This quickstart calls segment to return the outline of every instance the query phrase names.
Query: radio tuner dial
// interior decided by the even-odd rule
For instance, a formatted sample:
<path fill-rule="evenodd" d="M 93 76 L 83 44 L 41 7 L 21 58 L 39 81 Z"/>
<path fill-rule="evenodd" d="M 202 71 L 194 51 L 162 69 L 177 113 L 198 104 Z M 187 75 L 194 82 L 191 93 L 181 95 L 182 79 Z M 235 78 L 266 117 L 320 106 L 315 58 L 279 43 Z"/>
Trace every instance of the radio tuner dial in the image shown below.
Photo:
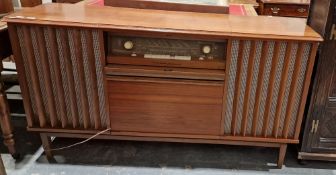
<path fill-rule="evenodd" d="M 212 53 L 211 52 L 212 49 L 210 45 L 205 45 L 202 47 L 202 51 L 205 55 L 206 54 Z"/>
<path fill-rule="evenodd" d="M 126 50 L 129 50 L 133 49 L 134 45 L 132 41 L 125 41 L 124 44 L 125 45 L 123 45 Z"/>

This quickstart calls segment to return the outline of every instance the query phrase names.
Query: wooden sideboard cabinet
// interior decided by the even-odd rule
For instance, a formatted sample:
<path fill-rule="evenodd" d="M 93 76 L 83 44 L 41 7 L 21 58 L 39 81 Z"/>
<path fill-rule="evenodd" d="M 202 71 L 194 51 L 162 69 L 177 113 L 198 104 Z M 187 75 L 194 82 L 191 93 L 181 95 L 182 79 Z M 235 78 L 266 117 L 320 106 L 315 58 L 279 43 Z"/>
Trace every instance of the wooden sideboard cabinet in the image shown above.
<path fill-rule="evenodd" d="M 301 17 L 305 18 L 308 17 L 309 8 L 310 0 L 260 0 L 260 4 L 259 11 L 260 15 L 275 16 L 294 17 Z"/>
<path fill-rule="evenodd" d="M 6 17 L 16 62 L 29 131 L 40 132 L 47 156 L 51 156 L 50 136 L 87 138 L 101 131 L 107 131 L 95 138 L 106 139 L 116 139 L 243 145 L 279 148 L 278 166 L 282 167 L 288 143 L 298 144 L 301 124 L 317 48 L 322 38 L 307 25 L 305 19 L 291 18 L 271 18 L 263 16 L 237 16 L 222 14 L 166 11 L 112 7 L 102 7 L 73 4 L 58 4 L 54 3 L 26 9 Z"/>
<path fill-rule="evenodd" d="M 323 36 L 325 40 L 321 44 L 318 53 L 317 65 L 309 108 L 306 121 L 305 128 L 303 134 L 303 140 L 300 153 L 299 154 L 299 159 L 328 160 L 336 161 L 336 48 L 336 4 L 334 0 L 314 0 L 312 4 L 309 21 L 310 25 Z"/>

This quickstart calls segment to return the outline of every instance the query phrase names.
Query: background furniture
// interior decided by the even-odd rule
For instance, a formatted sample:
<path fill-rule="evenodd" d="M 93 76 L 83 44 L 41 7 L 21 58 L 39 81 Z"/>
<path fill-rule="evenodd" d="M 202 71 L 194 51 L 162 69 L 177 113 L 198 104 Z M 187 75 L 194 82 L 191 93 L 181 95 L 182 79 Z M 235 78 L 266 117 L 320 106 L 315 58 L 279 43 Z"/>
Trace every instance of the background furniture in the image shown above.
<path fill-rule="evenodd" d="M 1 74 L 0 76 L 0 123 L 2 134 L 4 138 L 4 143 L 7 147 L 11 155 L 12 153 L 13 157 L 15 157 L 16 151 L 14 145 L 15 145 L 13 137 L 12 128 L 10 118 L 8 105 L 6 97 L 6 95 L 4 92 L 4 83 L 3 85 Z M 7 24 L 2 22 L 0 22 L 0 73 L 1 73 L 3 69 L 2 63 L 2 59 L 7 57 L 11 55 L 12 54 L 12 50 L 10 46 L 9 38 L 7 28 Z M 2 175 L 6 175 L 6 171 L 0 154 L 0 174 Z M 9 11 L 9 9 L 13 10 L 12 8 L 8 8 Z M 1 6 L 1 1 L 0 4 Z"/>
<path fill-rule="evenodd" d="M 12 0 L 1 0 L 0 3 L 0 14 L 8 13 L 14 10 L 12 2 Z"/>
<path fill-rule="evenodd" d="M 1 108 L 0 115 L 0 123 L 3 134 L 3 135 L 5 142 L 4 142 L 7 147 L 9 148 L 10 152 L 13 151 L 13 147 L 9 145 L 11 145 L 13 144 L 14 147 L 14 140 L 12 139 L 13 142 L 9 141 L 8 138 L 13 136 L 11 133 L 12 131 L 10 127 L 11 122 L 8 114 L 8 105 L 5 96 L 3 88 L 3 84 L 1 81 L 1 75 L 0 78 L 0 110 Z M 6 173 L 4 165 L 0 154 L 0 174 L 2 175 L 6 175 Z M 0 64 L 0 74 L 2 71 L 2 61 Z M 8 134 L 9 133 L 11 134 Z"/>
<path fill-rule="evenodd" d="M 10 153 L 15 158 L 17 158 L 18 154 L 17 156 L 15 148 L 15 143 L 13 138 L 13 134 L 9 111 L 9 108 L 3 82 L 1 75 L 0 78 L 0 124 L 2 132 L 4 139 L 4 143 L 7 147 Z M 2 22 L 0 22 L 0 40 L 1 38 L 0 47 L 0 58 L 1 62 L 0 65 L 0 72 L 2 72 L 3 68 L 2 59 L 6 58 L 13 54 L 10 45 L 9 37 L 8 35 L 7 24 Z"/>
<path fill-rule="evenodd" d="M 0 58 L 3 59 L 9 57 L 11 54 L 12 56 L 12 51 L 9 38 L 8 34 L 7 25 L 5 22 L 0 22 L 0 36 L 1 40 L 0 45 Z M 1 17 L 0 19 L 1 21 Z"/>
<path fill-rule="evenodd" d="M 336 4 L 335 0 L 314 0 L 311 5 L 311 10 L 309 20 L 309 24 L 324 37 L 324 41 L 320 46 L 318 54 L 317 68 L 314 80 L 314 85 L 312 91 L 311 100 L 307 116 L 302 145 L 299 155 L 299 159 L 330 160 L 336 160 L 336 48 L 336 10 L 335 12 Z"/>
<path fill-rule="evenodd" d="M 260 4 L 259 11 L 260 15 L 276 16 L 295 17 L 304 17 L 304 18 L 308 17 L 309 8 L 310 0 L 260 0 Z"/>
<path fill-rule="evenodd" d="M 42 0 L 20 0 L 22 8 L 23 7 L 32 7 L 42 4 Z"/>

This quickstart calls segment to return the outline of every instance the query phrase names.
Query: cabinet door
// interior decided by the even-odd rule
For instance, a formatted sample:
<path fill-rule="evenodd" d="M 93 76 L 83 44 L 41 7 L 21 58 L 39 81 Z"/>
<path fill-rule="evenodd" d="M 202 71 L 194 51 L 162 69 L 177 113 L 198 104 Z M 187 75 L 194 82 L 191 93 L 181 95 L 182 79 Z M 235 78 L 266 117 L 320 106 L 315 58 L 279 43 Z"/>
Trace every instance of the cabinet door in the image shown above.
<path fill-rule="evenodd" d="M 223 104 L 223 82 L 184 80 L 176 80 L 157 78 L 121 77 L 108 77 L 108 91 L 111 127 L 112 131 L 121 132 L 159 133 L 176 134 L 211 135 L 219 135 L 221 124 Z"/>
<path fill-rule="evenodd" d="M 328 60 L 329 66 L 326 66 L 324 70 L 324 77 L 319 77 L 321 78 L 320 82 L 326 81 L 325 85 L 327 90 L 324 99 L 325 103 L 321 108 L 323 110 L 319 112 L 318 116 L 316 116 L 315 121 L 318 122 L 316 133 L 312 134 L 311 152 L 331 152 L 336 153 L 336 65 L 335 52 L 332 48 L 336 48 L 336 44 L 330 42 L 325 46 L 324 50 L 328 50 L 329 53 L 323 56 L 328 56 L 329 58 Z M 318 98 L 322 98 L 324 97 L 316 97 Z"/>
<path fill-rule="evenodd" d="M 325 113 L 322 120 L 319 121 L 320 125 L 317 132 L 314 136 L 312 144 L 312 149 L 311 147 L 312 152 L 329 152 L 336 153 L 336 109 L 334 108 L 326 108 Z"/>
<path fill-rule="evenodd" d="M 312 153 L 336 153 L 336 67 L 336 13 L 335 9 L 336 5 L 336 1 L 332 0 L 311 0 L 308 23 L 312 28 L 325 38 L 320 47 L 317 61 L 315 63 L 317 67 L 314 79 L 314 85 L 312 90 L 311 101 L 307 115 L 305 129 L 302 142 L 301 152 Z M 318 123 L 317 129 L 315 129 L 316 123 Z"/>

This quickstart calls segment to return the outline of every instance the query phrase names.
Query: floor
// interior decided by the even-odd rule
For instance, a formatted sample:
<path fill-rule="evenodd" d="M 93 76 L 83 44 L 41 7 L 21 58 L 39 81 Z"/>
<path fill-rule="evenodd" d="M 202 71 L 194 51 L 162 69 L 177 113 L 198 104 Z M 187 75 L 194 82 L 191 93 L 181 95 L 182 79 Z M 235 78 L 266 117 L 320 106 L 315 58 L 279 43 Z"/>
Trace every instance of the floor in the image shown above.
<path fill-rule="evenodd" d="M 27 132 L 25 128 L 25 121 L 20 118 L 16 118 L 14 124 L 16 129 L 15 133 L 18 150 L 21 154 L 22 159 L 16 162 L 7 152 L 6 148 L 2 146 L 0 149 L 8 175 L 113 175 L 221 175 L 243 175 L 258 174 L 262 175 L 266 174 L 279 175 L 289 174 L 294 175 L 336 175 L 336 162 L 328 162 L 310 161 L 305 165 L 299 164 L 296 158 L 297 154 L 297 149 L 295 145 L 289 146 L 284 167 L 281 169 L 276 169 L 277 149 L 269 148 L 248 147 L 221 145 L 176 143 L 140 142 L 124 141 L 94 140 L 70 149 L 54 152 L 54 160 L 47 160 L 41 147 L 39 136 L 35 133 Z M 53 147 L 60 147 L 72 144 L 82 139 L 77 139 L 55 138 L 53 142 Z"/>

